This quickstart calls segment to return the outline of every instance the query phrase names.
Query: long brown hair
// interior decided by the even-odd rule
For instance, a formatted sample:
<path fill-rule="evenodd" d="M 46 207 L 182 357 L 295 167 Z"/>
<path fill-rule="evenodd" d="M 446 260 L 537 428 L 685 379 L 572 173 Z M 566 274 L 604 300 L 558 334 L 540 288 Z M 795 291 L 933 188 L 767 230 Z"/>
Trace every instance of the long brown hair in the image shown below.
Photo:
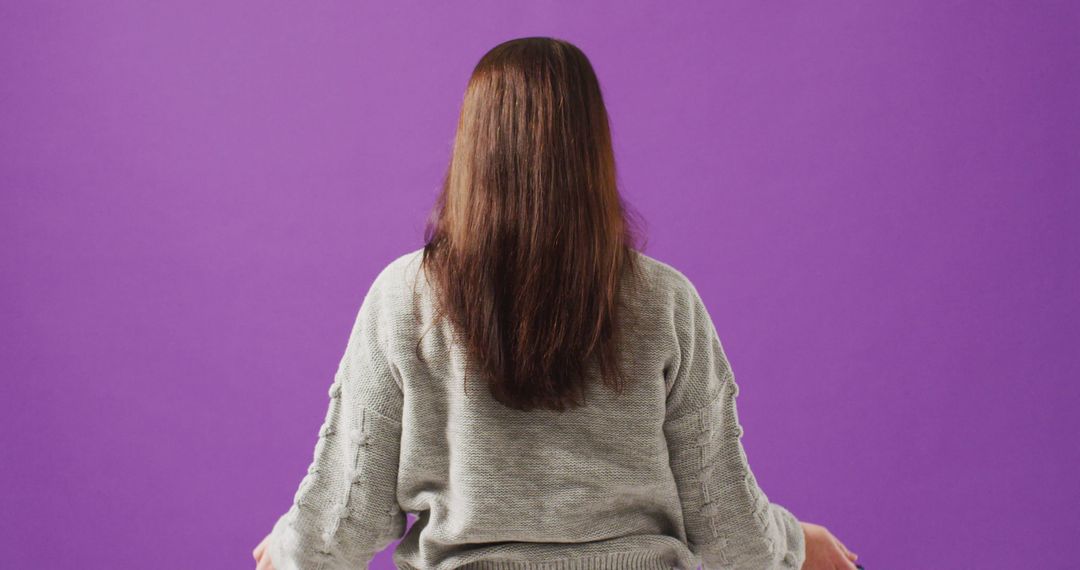
<path fill-rule="evenodd" d="M 619 195 L 608 117 L 597 78 L 585 53 L 567 41 L 546 37 L 526 37 L 506 41 L 489 50 L 474 67 L 464 95 L 451 157 L 438 199 L 425 228 L 421 266 L 436 290 L 440 315 L 448 316 L 496 400 L 516 410 L 543 408 L 561 411 L 586 404 L 585 391 L 591 367 L 598 364 L 603 384 L 621 393 L 625 387 L 616 353 L 619 331 L 615 321 L 622 272 L 638 270 L 634 253 L 640 234 L 627 215 L 633 213 Z"/>

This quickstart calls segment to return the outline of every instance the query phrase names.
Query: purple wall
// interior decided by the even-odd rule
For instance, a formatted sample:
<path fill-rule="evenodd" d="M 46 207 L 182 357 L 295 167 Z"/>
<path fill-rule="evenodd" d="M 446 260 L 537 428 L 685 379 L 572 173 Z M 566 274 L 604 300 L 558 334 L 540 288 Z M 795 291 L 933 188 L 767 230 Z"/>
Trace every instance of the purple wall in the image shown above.
<path fill-rule="evenodd" d="M 837 534 L 870 569 L 1066 567 L 1078 563 L 1070 541 L 1080 532 L 1078 335 L 1080 318 L 1080 10 L 1074 2 L 747 3 L 739 8 L 708 3 L 677 11 L 662 3 L 579 2 L 507 3 L 185 2 L 7 2 L 0 6 L 0 295 L 2 451 L 0 541 L 8 568 L 253 568 L 250 551 L 289 504 L 310 457 L 326 404 L 325 394 L 364 291 L 385 262 L 421 244 L 421 231 L 448 156 L 464 85 L 479 56 L 500 41 L 529 34 L 568 38 L 590 55 L 606 91 L 624 194 L 648 219 L 648 253 L 681 269 L 696 283 L 712 314 L 742 388 L 740 406 L 750 462 L 769 497 Z M 388 549 L 373 567 L 390 569 Z"/>

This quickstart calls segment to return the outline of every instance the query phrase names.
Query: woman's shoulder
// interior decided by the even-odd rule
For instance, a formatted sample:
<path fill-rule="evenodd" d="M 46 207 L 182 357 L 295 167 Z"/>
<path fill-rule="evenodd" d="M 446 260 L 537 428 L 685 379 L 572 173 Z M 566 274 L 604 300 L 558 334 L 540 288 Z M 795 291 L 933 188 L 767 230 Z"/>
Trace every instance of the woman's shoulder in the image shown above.
<path fill-rule="evenodd" d="M 670 263 L 636 249 L 633 250 L 639 264 L 639 274 L 642 275 L 650 290 L 656 291 L 668 294 L 675 293 L 696 293 L 695 286 L 685 273 Z"/>
<path fill-rule="evenodd" d="M 423 251 L 422 247 L 398 255 L 383 266 L 372 282 L 372 288 L 387 292 L 410 285 L 417 274 L 421 260 Z"/>

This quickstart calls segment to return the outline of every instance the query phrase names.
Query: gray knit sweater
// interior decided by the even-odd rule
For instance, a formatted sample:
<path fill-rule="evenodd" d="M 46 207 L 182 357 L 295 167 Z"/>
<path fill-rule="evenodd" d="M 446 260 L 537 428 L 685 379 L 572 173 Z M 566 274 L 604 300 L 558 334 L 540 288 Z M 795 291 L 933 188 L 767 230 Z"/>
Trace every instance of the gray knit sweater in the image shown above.
<path fill-rule="evenodd" d="M 446 319 L 429 329 L 434 317 L 430 285 L 419 271 L 420 248 L 394 259 L 378 274 L 363 300 L 328 395 L 328 406 L 308 469 L 288 510 L 275 523 L 267 552 L 277 570 L 365 569 L 374 555 L 401 537 L 392 557 L 398 569 L 697 569 L 799 569 L 805 558 L 804 533 L 792 513 L 767 498 L 749 469 L 736 408 L 738 388 L 710 317 L 694 285 L 678 270 L 639 251 L 644 277 L 624 277 L 619 322 L 629 333 L 620 357 L 634 377 L 621 397 L 597 383 L 587 390 L 588 406 L 565 412 L 511 410 L 496 402 L 472 373 L 467 395 L 463 383 L 467 360 Z M 419 517 L 404 538 L 407 511 Z"/>

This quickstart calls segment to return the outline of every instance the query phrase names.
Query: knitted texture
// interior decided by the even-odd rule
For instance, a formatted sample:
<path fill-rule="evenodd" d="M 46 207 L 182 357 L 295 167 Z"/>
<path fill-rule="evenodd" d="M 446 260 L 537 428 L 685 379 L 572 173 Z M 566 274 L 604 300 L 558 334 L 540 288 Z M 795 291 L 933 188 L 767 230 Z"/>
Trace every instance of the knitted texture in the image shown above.
<path fill-rule="evenodd" d="M 674 267 L 637 251 L 642 274 L 626 274 L 620 288 L 618 324 L 625 332 L 619 352 L 628 383 L 621 396 L 593 381 L 586 392 L 587 406 L 566 412 L 509 410 L 491 397 L 448 321 L 435 322 L 434 294 L 419 268 L 420 248 L 395 258 L 376 277 L 363 300 L 333 382 L 328 387 L 329 402 L 310 464 L 287 511 L 274 524 L 268 554 L 278 570 L 326 570 L 365 568 L 375 554 L 401 538 L 392 556 L 398 569 L 696 569 L 799 569 L 806 555 L 802 530 L 793 513 L 768 499 L 749 468 L 735 402 L 739 390 L 712 321 L 694 285 Z M 418 517 L 405 536 L 406 512 Z"/>

